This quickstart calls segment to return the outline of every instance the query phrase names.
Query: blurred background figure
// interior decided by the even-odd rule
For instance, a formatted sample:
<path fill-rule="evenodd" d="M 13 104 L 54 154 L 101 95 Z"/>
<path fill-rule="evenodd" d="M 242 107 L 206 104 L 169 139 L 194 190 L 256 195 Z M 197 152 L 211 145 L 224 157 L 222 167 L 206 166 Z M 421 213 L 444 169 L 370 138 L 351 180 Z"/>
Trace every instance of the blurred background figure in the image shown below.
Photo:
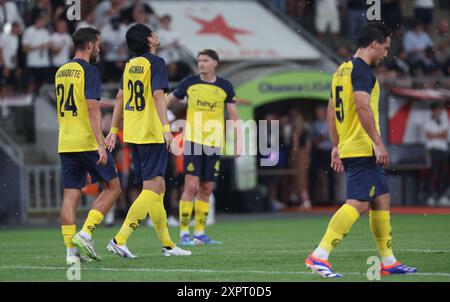
<path fill-rule="evenodd" d="M 427 203 L 431 206 L 439 205 L 440 206 L 450 206 L 450 201 L 446 193 L 449 181 L 446 175 L 446 169 L 448 169 L 448 148 L 449 122 L 443 104 L 439 103 L 433 103 L 431 107 L 431 113 L 429 118 L 425 125 L 426 148 L 428 153 L 429 172 L 430 172 L 428 188 L 428 198 Z"/>
<path fill-rule="evenodd" d="M 290 114 L 293 124 L 293 130 L 292 134 L 293 140 L 293 149 L 295 160 L 295 167 L 296 171 L 295 176 L 295 186 L 297 195 L 300 202 L 300 208 L 307 210 L 312 207 L 309 192 L 308 174 L 310 167 L 311 145 L 311 140 L 308 125 L 299 111 L 295 109 L 291 109 Z"/>
<path fill-rule="evenodd" d="M 329 136 L 327 118 L 327 107 L 324 105 L 318 105 L 315 109 L 315 119 L 312 123 L 310 129 L 311 142 L 312 146 L 310 174 L 310 182 L 311 196 L 314 203 L 327 201 L 330 204 L 335 202 L 334 185 L 334 173 L 330 167 L 331 163 L 331 156 L 332 144 Z M 316 188 L 327 188 L 327 190 L 316 190 Z M 325 195 L 322 193 L 328 193 Z"/>
<path fill-rule="evenodd" d="M 178 71 L 177 69 L 177 65 L 181 58 L 178 51 L 179 43 L 179 38 L 177 32 L 173 30 L 171 25 L 172 19 L 170 15 L 164 15 L 161 19 L 161 27 L 158 31 L 159 36 L 161 45 L 158 50 L 158 56 L 162 57 L 165 61 L 168 69 L 168 74 L 169 80 L 173 80 L 175 78 Z"/>
<path fill-rule="evenodd" d="M 110 18 L 110 22 L 101 29 L 103 43 L 102 44 L 103 51 L 102 52 L 104 60 L 104 76 L 101 78 L 106 82 L 116 82 L 120 80 L 126 62 L 129 56 L 126 44 L 125 37 L 127 27 L 125 24 L 121 23 L 118 17 Z"/>
<path fill-rule="evenodd" d="M 64 19 L 59 19 L 56 24 L 56 31 L 51 35 L 50 40 L 51 44 L 52 64 L 52 73 L 54 74 L 60 66 L 67 62 L 72 56 L 73 50 L 74 48 L 72 38 L 68 32 L 68 28 L 67 23 Z"/>
<path fill-rule="evenodd" d="M 49 16 L 45 14 L 40 15 L 37 15 L 33 25 L 27 28 L 24 33 L 22 38 L 23 50 L 26 54 L 26 65 L 27 89 L 28 93 L 36 92 L 43 83 L 49 83 L 49 77 L 53 77 L 48 70 L 51 65 L 49 50 L 51 46 L 50 39 L 50 33 L 46 27 L 45 27 L 49 20 Z"/>
<path fill-rule="evenodd" d="M 19 22 L 13 22 L 10 33 L 0 33 L 0 70 L 1 68 L 0 77 L 0 96 L 13 95 L 15 91 L 14 86 L 16 86 L 19 81 L 21 74 L 21 70 L 19 64 L 18 58 L 19 44 L 19 36 L 21 28 Z"/>

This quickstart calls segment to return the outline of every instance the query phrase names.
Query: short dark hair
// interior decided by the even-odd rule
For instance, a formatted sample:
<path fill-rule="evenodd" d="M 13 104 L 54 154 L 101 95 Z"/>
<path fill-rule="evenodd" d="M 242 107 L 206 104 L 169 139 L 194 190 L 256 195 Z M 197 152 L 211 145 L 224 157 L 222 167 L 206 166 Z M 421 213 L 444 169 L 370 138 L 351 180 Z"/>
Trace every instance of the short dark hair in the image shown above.
<path fill-rule="evenodd" d="M 143 24 L 139 23 L 134 25 L 129 28 L 126 34 L 126 39 L 127 45 L 130 51 L 134 54 L 138 56 L 150 51 L 150 47 L 148 42 L 148 38 L 152 36 L 153 32 L 151 28 Z"/>
<path fill-rule="evenodd" d="M 83 50 L 87 48 L 88 43 L 93 42 L 94 44 L 97 40 L 99 35 L 100 35 L 100 31 L 97 30 L 91 27 L 82 27 L 84 28 L 79 28 L 73 35 L 73 42 L 76 50 L 77 49 Z"/>
<path fill-rule="evenodd" d="M 215 60 L 219 62 L 219 57 L 216 51 L 212 49 L 205 49 L 198 52 L 197 58 L 201 55 L 206 55 Z"/>
<path fill-rule="evenodd" d="M 383 22 L 379 21 L 372 21 L 362 28 L 359 32 L 357 36 L 357 48 L 363 48 L 368 47 L 373 41 L 377 41 L 379 43 L 384 43 L 391 34 L 388 28 Z"/>

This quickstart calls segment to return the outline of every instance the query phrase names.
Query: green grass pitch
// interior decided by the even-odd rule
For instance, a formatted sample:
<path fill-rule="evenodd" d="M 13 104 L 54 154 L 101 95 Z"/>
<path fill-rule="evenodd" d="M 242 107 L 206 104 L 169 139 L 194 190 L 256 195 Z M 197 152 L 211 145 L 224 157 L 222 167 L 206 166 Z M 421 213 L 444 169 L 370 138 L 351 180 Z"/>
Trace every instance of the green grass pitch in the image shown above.
<path fill-rule="evenodd" d="M 189 257 L 163 257 L 160 253 L 160 247 L 153 230 L 143 225 L 133 234 L 128 243 L 128 248 L 140 257 L 133 260 L 123 259 L 109 253 L 106 249 L 107 242 L 118 230 L 118 226 L 110 228 L 100 227 L 94 235 L 97 253 L 104 259 L 100 262 L 81 265 L 81 281 L 272 281 L 287 281 L 291 282 L 312 281 L 329 281 L 307 271 L 303 263 L 304 259 L 319 241 L 331 216 L 323 215 L 319 216 L 295 215 L 288 214 L 272 218 L 265 216 L 240 216 L 236 219 L 220 218 L 216 224 L 208 228 L 208 233 L 212 238 L 224 241 L 223 245 L 192 247 L 193 255 Z M 419 274 L 404 276 L 392 276 L 382 277 L 381 281 L 450 281 L 450 216 L 392 215 L 393 245 L 397 258 L 404 263 L 418 268 Z M 0 242 L 2 253 L 0 260 L 0 281 L 66 281 L 65 250 L 59 228 L 50 229 L 0 230 Z M 332 254 L 330 261 L 336 271 L 345 274 L 341 281 L 368 281 L 366 273 L 369 266 L 366 262 L 368 257 L 377 255 L 369 227 L 368 216 L 363 216 L 354 226 L 350 233 Z M 172 238 L 178 239 L 178 228 L 170 228 Z"/>

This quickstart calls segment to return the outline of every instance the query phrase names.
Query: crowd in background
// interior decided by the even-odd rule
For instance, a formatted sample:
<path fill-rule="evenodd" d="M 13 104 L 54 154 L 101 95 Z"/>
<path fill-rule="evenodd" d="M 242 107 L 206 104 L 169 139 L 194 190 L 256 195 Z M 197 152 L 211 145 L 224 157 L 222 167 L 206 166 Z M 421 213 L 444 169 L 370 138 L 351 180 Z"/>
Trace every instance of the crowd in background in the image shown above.
<path fill-rule="evenodd" d="M 83 2 L 80 21 L 68 22 L 64 0 L 46 0 L 14 1 L 0 0 L 0 97 L 22 92 L 35 93 L 43 83 L 53 83 L 53 75 L 57 68 L 73 56 L 72 34 L 77 28 L 90 26 L 100 30 L 103 41 L 99 65 L 104 83 L 118 83 L 125 63 L 129 58 L 125 40 L 125 31 L 136 22 L 147 24 L 157 31 L 161 42 L 158 54 L 166 61 L 170 81 L 178 81 L 194 71 L 184 62 L 181 54 L 178 34 L 172 29 L 172 19 L 170 15 L 159 15 L 147 1 L 105 0 L 92 0 Z M 270 171 L 260 176 L 260 183 L 264 185 L 272 210 L 281 210 L 287 207 L 301 207 L 307 210 L 316 204 L 335 202 L 336 175 L 329 169 L 331 146 L 328 134 L 325 106 L 318 106 L 312 110 L 312 116 L 307 116 L 294 107 L 281 114 L 273 113 L 266 114 L 263 118 L 269 121 L 279 120 L 280 128 L 279 162 L 276 166 L 267 170 L 283 169 L 286 173 L 274 176 Z M 393 32 L 390 56 L 376 72 L 389 78 L 445 75 L 450 75 L 450 47 L 449 26 L 447 18 L 436 16 L 436 7 L 449 14 L 450 1 L 415 0 L 411 18 L 405 18 L 403 8 L 407 1 L 401 0 L 382 0 L 381 9 L 383 19 Z M 332 48 L 342 60 L 350 58 L 355 48 L 354 38 L 358 29 L 367 22 L 365 0 L 272 0 L 277 7 L 296 20 Z M 433 113 L 427 124 L 427 147 L 431 169 L 428 190 L 428 205 L 446 205 L 445 198 L 449 183 L 446 168 L 448 164 L 448 144 L 441 143 L 445 140 L 443 129 L 448 129 L 448 121 Z M 124 188 L 117 211 L 125 213 L 130 201 L 135 199 L 138 190 L 133 183 L 133 172 L 130 149 L 124 143 L 114 154 Z M 180 159 L 173 156 L 168 167 L 168 192 L 165 205 L 170 216 L 177 216 L 176 203 L 182 181 Z M 85 194 L 97 195 L 96 187 L 85 187 Z M 104 123 L 106 130 L 110 116 L 105 114 Z M 433 107 L 433 112 L 441 110 Z"/>
<path fill-rule="evenodd" d="M 450 6 L 450 2 L 443 0 L 381 0 L 381 15 L 383 20 L 393 33 L 389 59 L 384 62 L 379 72 L 389 73 L 392 79 L 399 76 L 436 76 L 443 75 L 448 76 L 450 72 L 450 43 L 448 17 Z M 359 29 L 368 22 L 367 17 L 368 8 L 373 5 L 360 0 L 272 0 L 273 4 L 297 21 L 326 44 L 334 49 L 340 58 L 344 60 L 349 58 L 355 49 L 355 37 Z"/>
<path fill-rule="evenodd" d="M 65 0 L 44 0 L 16 1 L 0 0 L 0 96 L 9 95 L 22 92 L 35 93 L 43 83 L 53 83 L 53 75 L 58 67 L 73 57 L 74 51 L 71 37 L 73 32 L 80 27 L 93 27 L 101 31 L 102 41 L 99 66 L 101 68 L 103 81 L 115 83 L 119 81 L 125 62 L 131 57 L 126 46 L 125 35 L 127 28 L 137 22 L 147 24 L 157 31 L 161 44 L 159 55 L 164 58 L 168 66 L 169 81 L 178 81 L 193 71 L 181 58 L 179 48 L 178 36 L 171 26 L 171 15 L 159 16 L 148 3 L 140 0 L 129 1 L 123 0 L 110 0 L 104 1 L 94 0 L 82 2 L 81 21 L 67 21 Z"/>

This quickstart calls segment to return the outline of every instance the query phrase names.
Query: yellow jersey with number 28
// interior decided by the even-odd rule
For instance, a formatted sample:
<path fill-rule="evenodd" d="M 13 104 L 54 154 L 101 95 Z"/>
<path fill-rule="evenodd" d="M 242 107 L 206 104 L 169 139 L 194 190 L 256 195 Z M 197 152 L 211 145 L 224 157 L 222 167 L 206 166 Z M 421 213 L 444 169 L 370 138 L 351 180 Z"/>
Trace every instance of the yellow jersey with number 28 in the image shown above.
<path fill-rule="evenodd" d="M 123 98 L 124 142 L 139 144 L 164 143 L 163 128 L 156 110 L 155 101 L 153 97 L 153 92 L 157 90 L 162 90 L 166 93 L 169 87 L 168 83 L 167 70 L 165 63 L 163 59 L 150 53 L 130 59 L 125 67 L 122 79 Z"/>

